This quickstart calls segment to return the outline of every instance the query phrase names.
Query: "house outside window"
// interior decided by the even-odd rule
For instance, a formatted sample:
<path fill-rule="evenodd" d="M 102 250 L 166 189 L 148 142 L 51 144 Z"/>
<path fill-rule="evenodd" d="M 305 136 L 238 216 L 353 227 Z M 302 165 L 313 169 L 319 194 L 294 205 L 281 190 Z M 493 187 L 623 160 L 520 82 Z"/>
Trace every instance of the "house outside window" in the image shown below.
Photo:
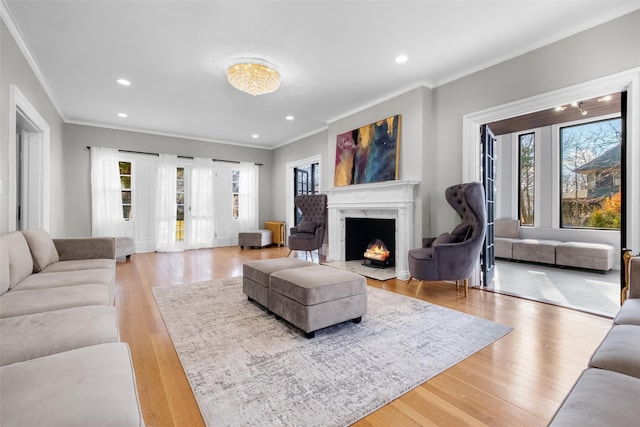
<path fill-rule="evenodd" d="M 232 219 L 239 219 L 239 205 L 240 175 L 240 171 L 237 169 L 232 169 Z"/>
<path fill-rule="evenodd" d="M 520 224 L 524 226 L 534 226 L 535 163 L 535 133 L 529 133 L 518 135 L 518 145 L 519 167 L 518 206 Z"/>
<path fill-rule="evenodd" d="M 133 220 L 132 201 L 133 192 L 132 187 L 132 163 L 127 161 L 119 161 L 119 171 L 121 187 L 122 210 L 123 214 L 123 220 L 128 221 Z"/>
<path fill-rule="evenodd" d="M 621 195 L 620 191 L 621 173 L 621 118 L 613 118 L 568 126 L 560 128 L 561 188 L 561 200 L 560 209 L 561 227 L 572 228 L 619 229 L 621 221 Z"/>

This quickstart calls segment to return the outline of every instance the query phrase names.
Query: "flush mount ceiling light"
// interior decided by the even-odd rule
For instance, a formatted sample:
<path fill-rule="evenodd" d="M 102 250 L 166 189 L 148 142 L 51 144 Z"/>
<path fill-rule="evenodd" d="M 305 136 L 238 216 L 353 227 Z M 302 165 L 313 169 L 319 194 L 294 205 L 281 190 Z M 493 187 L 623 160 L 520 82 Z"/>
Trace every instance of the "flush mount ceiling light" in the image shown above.
<path fill-rule="evenodd" d="M 238 59 L 227 68 L 227 77 L 230 84 L 237 89 L 255 96 L 270 93 L 276 91 L 280 85 L 280 75 L 274 66 L 265 61 L 257 59 Z"/>
<path fill-rule="evenodd" d="M 579 110 L 581 114 L 582 115 L 586 115 L 589 113 L 581 106 L 583 105 L 583 101 L 578 101 L 580 102 L 573 102 L 569 105 L 564 105 L 556 107 L 555 106 L 555 111 L 559 111 L 558 112 L 566 110 L 569 106 L 573 107 Z"/>

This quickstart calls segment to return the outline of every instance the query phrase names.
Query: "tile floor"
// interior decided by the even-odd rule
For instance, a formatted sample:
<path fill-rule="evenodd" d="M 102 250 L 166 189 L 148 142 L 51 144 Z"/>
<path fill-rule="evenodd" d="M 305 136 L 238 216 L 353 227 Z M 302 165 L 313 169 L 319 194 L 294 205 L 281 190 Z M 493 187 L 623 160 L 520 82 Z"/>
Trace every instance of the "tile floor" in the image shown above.
<path fill-rule="evenodd" d="M 608 317 L 612 317 L 619 311 L 620 285 L 620 270 L 611 270 L 604 274 L 579 270 L 557 268 L 533 264 L 496 260 L 495 280 L 486 289 L 546 302 Z"/>

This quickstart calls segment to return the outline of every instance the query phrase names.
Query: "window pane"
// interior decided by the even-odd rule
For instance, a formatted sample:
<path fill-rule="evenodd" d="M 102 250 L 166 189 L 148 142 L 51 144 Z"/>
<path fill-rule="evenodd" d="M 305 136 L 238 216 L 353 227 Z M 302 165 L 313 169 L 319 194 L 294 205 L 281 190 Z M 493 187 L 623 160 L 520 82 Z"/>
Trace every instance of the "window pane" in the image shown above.
<path fill-rule="evenodd" d="M 123 218 L 129 220 L 131 219 L 131 206 L 129 205 L 123 205 Z"/>
<path fill-rule="evenodd" d="M 132 169 L 132 163 L 125 161 L 120 161 L 119 164 L 120 179 L 121 185 L 121 198 L 123 213 L 123 219 L 127 220 L 132 219 L 132 211 L 131 207 L 132 201 L 132 175 L 131 177 Z"/>
<path fill-rule="evenodd" d="M 562 170 L 561 179 L 561 227 L 619 229 L 621 218 L 620 174 L 621 170 L 621 118 L 615 118 L 561 128 L 560 133 Z"/>
<path fill-rule="evenodd" d="M 238 194 L 233 194 L 232 215 L 234 219 L 237 219 L 239 216 L 239 201 Z"/>
<path fill-rule="evenodd" d="M 123 161 L 119 162 L 120 175 L 131 175 L 131 162 L 126 162 Z"/>
<path fill-rule="evenodd" d="M 534 226 L 534 201 L 535 179 L 535 134 L 533 133 L 519 135 L 519 217 L 521 225 Z"/>
<path fill-rule="evenodd" d="M 180 220 L 184 220 L 184 205 L 179 205 L 178 204 L 176 214 L 177 212 L 177 219 Z"/>
<path fill-rule="evenodd" d="M 182 193 L 184 193 L 184 181 L 177 180 L 177 192 Z"/>
<path fill-rule="evenodd" d="M 184 204 L 184 193 L 177 193 L 176 196 L 176 203 L 179 204 Z"/>
<path fill-rule="evenodd" d="M 232 182 L 232 193 L 238 193 L 239 191 L 239 182 Z"/>
<path fill-rule="evenodd" d="M 122 189 L 131 189 L 131 177 L 129 176 L 120 176 L 121 186 Z"/>
<path fill-rule="evenodd" d="M 180 168 L 182 167 L 178 168 L 177 169 L 177 179 L 182 180 L 184 179 L 184 168 Z"/>
<path fill-rule="evenodd" d="M 131 196 L 131 191 L 121 191 L 122 201 L 123 205 L 126 204 L 131 204 L 132 197 Z"/>

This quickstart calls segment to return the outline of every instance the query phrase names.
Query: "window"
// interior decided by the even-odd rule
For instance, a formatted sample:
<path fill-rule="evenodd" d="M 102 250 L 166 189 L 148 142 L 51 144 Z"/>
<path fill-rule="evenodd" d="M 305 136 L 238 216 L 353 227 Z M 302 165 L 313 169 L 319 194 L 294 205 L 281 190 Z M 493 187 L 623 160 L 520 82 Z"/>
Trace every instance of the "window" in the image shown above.
<path fill-rule="evenodd" d="M 232 169 L 232 219 L 239 219 L 239 203 L 240 181 L 240 171 L 237 169 Z"/>
<path fill-rule="evenodd" d="M 621 195 L 620 191 L 621 169 L 621 118 L 613 118 L 560 128 L 561 188 L 561 198 L 560 214 L 562 227 L 575 228 L 620 229 L 621 217 Z"/>
<path fill-rule="evenodd" d="M 121 188 L 122 207 L 123 215 L 123 219 L 127 221 L 131 220 L 133 218 L 132 213 L 132 163 L 125 161 L 119 161 L 119 169 Z"/>
<path fill-rule="evenodd" d="M 185 209 L 185 190 L 184 167 L 177 167 L 176 190 L 176 241 L 180 242 L 184 241 L 184 231 Z"/>
<path fill-rule="evenodd" d="M 535 133 L 526 133 L 518 136 L 519 174 L 519 192 L 518 196 L 519 210 L 519 217 L 521 225 L 526 226 L 534 226 L 534 201 L 535 179 Z"/>
<path fill-rule="evenodd" d="M 318 193 L 320 180 L 319 177 L 319 162 L 307 165 L 301 166 L 294 168 L 294 196 L 302 194 L 314 194 Z M 299 209 L 294 206 L 294 224 L 297 225 L 302 221 L 302 215 Z"/>

